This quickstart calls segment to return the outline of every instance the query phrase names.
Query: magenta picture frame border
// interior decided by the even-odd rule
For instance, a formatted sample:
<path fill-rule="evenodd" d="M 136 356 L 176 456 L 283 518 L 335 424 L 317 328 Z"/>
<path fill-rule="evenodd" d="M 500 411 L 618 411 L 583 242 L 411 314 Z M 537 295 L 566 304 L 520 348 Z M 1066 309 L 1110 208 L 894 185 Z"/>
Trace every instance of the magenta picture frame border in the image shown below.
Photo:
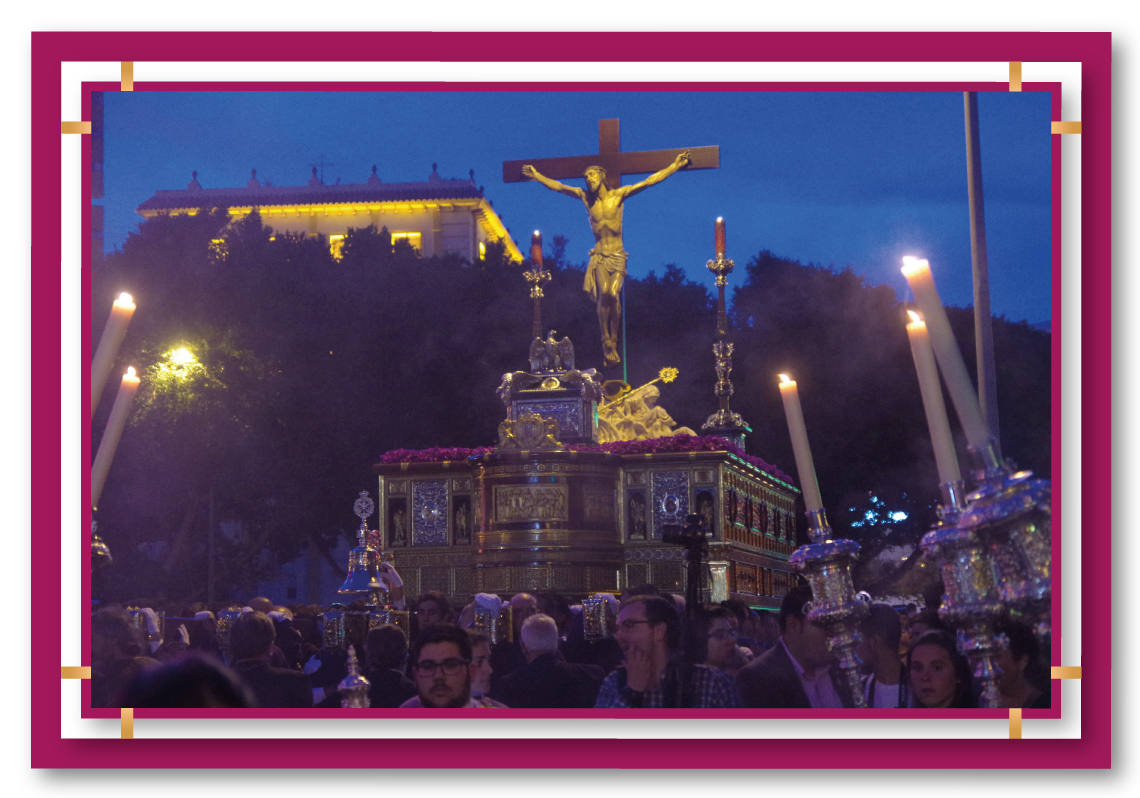
<path fill-rule="evenodd" d="M 62 170 L 54 139 L 60 112 L 62 64 L 66 61 L 347 61 L 346 53 L 384 53 L 383 61 L 416 61 L 426 52 L 443 61 L 657 61 L 667 51 L 671 61 L 732 62 L 731 53 L 760 53 L 767 62 L 836 61 L 1064 61 L 1081 63 L 1082 453 L 1083 466 L 1092 473 L 1111 475 L 1111 36 L 1106 33 L 607 33 L 596 34 L 432 33 L 86 33 L 32 33 L 32 259 L 31 501 L 39 507 L 58 495 L 60 386 L 52 348 L 62 344 L 59 311 L 61 246 L 58 223 Z M 1111 577 L 1102 570 L 1111 553 L 1111 480 L 1083 480 L 1081 500 L 1082 539 L 1081 662 L 1058 662 L 1055 640 L 1053 666 L 1082 665 L 1082 731 L 1080 739 L 942 739 L 933 747 L 928 739 L 849 739 L 829 748 L 827 767 L 948 767 L 1109 767 L 1111 732 Z M 32 766 L 44 767 L 185 767 L 187 762 L 208 762 L 210 767 L 248 767 L 260 752 L 273 752 L 276 768 L 323 760 L 374 766 L 375 742 L 368 738 L 309 738 L 230 741 L 205 739 L 64 739 L 59 725 L 53 662 L 40 662 L 48 651 L 60 656 L 58 634 L 47 624 L 32 625 Z M 752 768 L 776 760 L 784 767 L 822 767 L 818 757 L 798 739 L 631 739 L 617 749 L 610 739 L 513 740 L 508 757 L 500 740 L 475 738 L 450 749 L 450 767 L 565 767 L 568 762 L 588 762 L 590 767 L 628 767 L 639 747 L 653 751 L 653 768 L 704 760 Z M 850 713 L 681 710 L 664 715 L 650 711 L 565 710 L 557 717 L 683 717 L 850 718 Z M 58 601 L 52 573 L 37 581 L 35 564 L 59 561 L 58 537 L 36 525 L 32 526 L 32 607 Z M 1052 253 L 1054 334 L 1061 330 L 1060 135 L 1053 135 Z M 384 759 L 410 767 L 440 765 L 415 739 L 385 739 Z M 134 717 L 297 717 L 296 712 L 267 710 L 248 712 L 141 710 Z M 1060 454 L 1060 334 L 1053 337 L 1053 447 Z M 82 186 L 84 253 L 89 240 L 90 157 L 84 146 Z M 835 90 L 836 83 L 763 83 L 764 89 Z M 1053 120 L 1061 122 L 1059 84 L 1023 84 L 1023 89 L 1052 91 Z M 83 717 L 118 717 L 118 712 L 89 709 L 89 682 L 82 682 Z M 477 88 L 475 84 L 384 84 L 385 89 Z M 994 90 L 995 82 L 939 84 L 941 90 Z M 547 711 L 484 711 L 481 716 L 552 717 Z M 90 89 L 118 89 L 110 83 L 83 85 L 83 116 L 90 120 Z M 201 84 L 136 84 L 136 90 L 185 90 Z M 527 84 L 526 88 L 597 89 L 598 84 Z M 875 90 L 922 90 L 922 84 L 873 83 Z M 87 611 L 83 606 L 82 659 L 89 663 Z M 962 717 L 946 711 L 908 711 L 907 717 Z M 1006 710 L 977 710 L 967 717 L 1007 718 Z M 898 711 L 868 709 L 860 718 L 899 717 Z M 1057 709 L 1025 712 L 1026 719 L 1060 717 Z M 304 717 L 345 717 L 343 710 L 313 710 Z M 273 84 L 272 89 L 321 88 L 320 84 Z M 1060 707 L 1060 681 L 1053 680 L 1053 706 Z M 361 717 L 393 717 L 392 711 L 371 710 Z M 226 84 L 217 87 L 234 90 L 271 84 Z M 90 270 L 84 268 L 83 297 L 89 293 Z M 1059 569 L 1053 616 L 1059 619 Z M 84 572 L 82 596 L 89 595 L 89 575 Z M 86 535 L 75 537 L 86 558 Z M 684 88 L 709 88 L 717 84 L 693 83 Z M 90 457 L 90 443 L 84 435 L 83 455 Z M 306 751 L 307 757 L 289 757 L 290 750 Z M 605 84 L 610 89 L 631 88 L 631 84 Z M 873 85 L 842 84 L 848 90 Z"/>

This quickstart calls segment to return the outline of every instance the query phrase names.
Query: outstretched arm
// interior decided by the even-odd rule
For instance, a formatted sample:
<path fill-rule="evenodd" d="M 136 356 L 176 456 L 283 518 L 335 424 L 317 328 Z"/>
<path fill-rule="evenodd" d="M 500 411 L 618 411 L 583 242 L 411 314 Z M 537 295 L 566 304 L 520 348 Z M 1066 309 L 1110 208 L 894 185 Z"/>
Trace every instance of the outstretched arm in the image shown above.
<path fill-rule="evenodd" d="M 651 186 L 656 185 L 690 162 L 690 155 L 688 149 L 678 155 L 670 165 L 648 177 L 644 180 L 630 186 L 618 189 L 624 197 L 632 196 Z"/>
<path fill-rule="evenodd" d="M 549 189 L 575 198 L 584 200 L 585 196 L 584 190 L 576 187 L 566 185 L 545 176 L 540 173 L 531 165 L 527 164 L 522 167 L 522 174 L 526 177 L 534 180 L 540 183 Z"/>

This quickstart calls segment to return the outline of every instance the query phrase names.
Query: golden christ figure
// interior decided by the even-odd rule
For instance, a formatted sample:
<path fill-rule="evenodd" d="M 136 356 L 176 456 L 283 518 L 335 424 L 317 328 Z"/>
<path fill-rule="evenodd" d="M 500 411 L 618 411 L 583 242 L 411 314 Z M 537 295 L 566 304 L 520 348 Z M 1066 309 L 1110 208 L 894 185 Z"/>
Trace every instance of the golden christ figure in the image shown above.
<path fill-rule="evenodd" d="M 601 166 L 590 166 L 585 171 L 586 190 L 566 185 L 541 174 L 530 163 L 522 167 L 522 175 L 540 183 L 549 189 L 582 200 L 586 206 L 596 244 L 590 251 L 590 259 L 585 276 L 584 289 L 596 303 L 606 366 L 613 367 L 621 362 L 618 347 L 621 317 L 621 289 L 627 272 L 626 263 L 628 255 L 624 249 L 622 237 L 622 222 L 625 199 L 661 182 L 691 161 L 687 150 L 677 156 L 671 164 L 636 184 L 610 189 L 605 183 L 606 173 Z"/>

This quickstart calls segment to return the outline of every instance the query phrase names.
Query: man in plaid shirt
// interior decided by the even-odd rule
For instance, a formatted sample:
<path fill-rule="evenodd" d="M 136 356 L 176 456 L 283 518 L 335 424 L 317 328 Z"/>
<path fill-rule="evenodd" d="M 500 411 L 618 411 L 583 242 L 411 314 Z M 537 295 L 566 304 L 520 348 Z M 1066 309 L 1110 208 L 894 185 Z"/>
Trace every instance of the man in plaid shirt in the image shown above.
<path fill-rule="evenodd" d="M 599 692 L 595 708 L 653 708 L 666 707 L 689 708 L 737 708 L 742 706 L 739 696 L 731 679 L 722 672 L 700 665 L 689 665 L 681 661 L 678 655 L 681 648 L 681 620 L 673 602 L 660 596 L 636 596 L 626 602 L 618 617 L 616 638 L 624 657 L 624 665 L 609 674 Z"/>

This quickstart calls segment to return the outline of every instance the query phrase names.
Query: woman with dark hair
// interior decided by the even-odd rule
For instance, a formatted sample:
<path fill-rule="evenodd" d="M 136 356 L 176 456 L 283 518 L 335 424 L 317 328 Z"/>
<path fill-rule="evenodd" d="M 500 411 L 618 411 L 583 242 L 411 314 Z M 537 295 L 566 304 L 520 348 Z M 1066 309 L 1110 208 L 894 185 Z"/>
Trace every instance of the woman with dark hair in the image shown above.
<path fill-rule="evenodd" d="M 1006 635 L 1009 644 L 999 652 L 996 662 L 1001 671 L 999 686 L 1002 707 L 1046 709 L 1051 707 L 1051 697 L 1039 680 L 1040 669 L 1039 654 L 1040 648 L 1032 630 L 1023 623 L 1009 622 L 998 627 L 998 632 Z"/>
<path fill-rule="evenodd" d="M 975 708 L 976 704 L 972 691 L 972 677 L 968 659 L 958 652 L 956 638 L 946 631 L 934 630 L 925 633 L 913 642 L 907 655 L 907 665 L 912 693 L 912 706 L 920 708 Z"/>

